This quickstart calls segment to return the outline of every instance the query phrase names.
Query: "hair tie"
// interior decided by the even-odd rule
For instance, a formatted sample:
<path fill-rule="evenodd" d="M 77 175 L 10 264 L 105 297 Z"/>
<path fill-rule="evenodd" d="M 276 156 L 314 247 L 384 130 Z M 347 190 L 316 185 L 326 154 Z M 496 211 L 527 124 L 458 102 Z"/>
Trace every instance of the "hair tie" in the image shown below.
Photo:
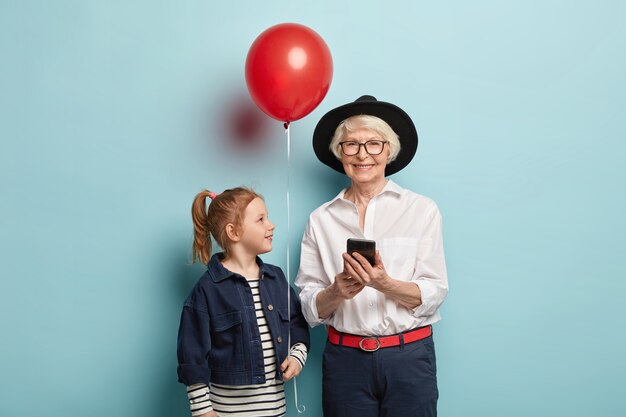
<path fill-rule="evenodd" d="M 214 200 L 217 196 L 217 194 L 213 192 L 209 192 L 208 196 L 212 199 L 210 200 Z"/>

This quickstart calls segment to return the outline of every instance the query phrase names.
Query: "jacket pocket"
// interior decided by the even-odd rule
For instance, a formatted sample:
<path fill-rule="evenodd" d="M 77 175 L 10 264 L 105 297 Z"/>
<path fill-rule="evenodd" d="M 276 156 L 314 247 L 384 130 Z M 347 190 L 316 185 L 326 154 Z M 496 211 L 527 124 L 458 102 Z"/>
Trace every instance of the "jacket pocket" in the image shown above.
<path fill-rule="evenodd" d="M 287 357 L 290 331 L 289 324 L 290 324 L 289 319 L 288 309 L 286 308 L 278 308 L 278 315 L 279 333 L 276 337 L 275 340 L 280 337 L 281 342 L 275 344 L 278 356 L 281 361 Z"/>
<path fill-rule="evenodd" d="M 243 337 L 242 314 L 240 311 L 236 311 L 219 315 L 214 318 L 211 333 L 211 348 L 208 359 L 210 368 L 216 370 L 244 370 Z"/>
<path fill-rule="evenodd" d="M 280 308 L 279 310 L 278 308 L 279 323 L 281 327 L 281 331 L 283 332 L 283 337 L 287 336 L 288 334 L 284 332 L 288 332 L 289 328 L 289 312 L 287 308 Z"/>

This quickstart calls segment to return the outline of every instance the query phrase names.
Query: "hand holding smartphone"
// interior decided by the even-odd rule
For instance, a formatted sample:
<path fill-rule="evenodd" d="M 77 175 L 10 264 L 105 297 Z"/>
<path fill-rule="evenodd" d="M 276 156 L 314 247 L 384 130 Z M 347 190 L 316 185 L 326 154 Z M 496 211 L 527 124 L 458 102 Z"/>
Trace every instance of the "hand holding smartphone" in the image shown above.
<path fill-rule="evenodd" d="M 373 240 L 353 238 L 349 238 L 347 241 L 347 253 L 351 255 L 353 252 L 357 252 L 367 259 L 371 266 L 375 265 L 376 242 Z"/>

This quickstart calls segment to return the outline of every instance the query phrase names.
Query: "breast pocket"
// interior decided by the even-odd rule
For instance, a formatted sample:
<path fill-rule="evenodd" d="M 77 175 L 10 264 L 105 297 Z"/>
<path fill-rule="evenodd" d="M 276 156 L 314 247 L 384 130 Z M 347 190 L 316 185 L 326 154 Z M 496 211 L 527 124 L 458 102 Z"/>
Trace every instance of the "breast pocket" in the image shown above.
<path fill-rule="evenodd" d="M 278 321 L 280 333 L 276 336 L 277 340 L 280 335 L 280 342 L 275 345 L 278 355 L 281 360 L 287 356 L 287 352 L 289 340 L 289 335 L 290 331 L 289 326 L 290 325 L 289 314 L 287 307 L 278 309 Z"/>
<path fill-rule="evenodd" d="M 376 242 L 381 255 L 382 261 L 388 274 L 395 279 L 406 281 L 410 280 L 414 274 L 415 269 L 418 245 L 418 240 L 415 238 L 402 237 L 398 238 L 381 239 Z"/>
<path fill-rule="evenodd" d="M 216 316 L 212 321 L 211 348 L 209 355 L 208 361 L 211 368 L 217 370 L 243 370 L 244 368 L 242 315 L 241 311 L 237 311 Z"/>

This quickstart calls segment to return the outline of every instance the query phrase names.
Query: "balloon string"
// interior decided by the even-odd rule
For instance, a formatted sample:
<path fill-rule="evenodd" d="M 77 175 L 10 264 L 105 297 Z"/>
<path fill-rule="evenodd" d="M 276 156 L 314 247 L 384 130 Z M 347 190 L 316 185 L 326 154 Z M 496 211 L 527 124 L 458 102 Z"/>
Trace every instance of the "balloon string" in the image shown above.
<path fill-rule="evenodd" d="M 290 240 L 291 230 L 290 189 L 291 167 L 291 150 L 290 127 L 290 122 L 285 122 L 284 126 L 286 131 L 287 139 L 287 190 L 286 194 L 287 204 L 287 251 L 286 249 L 287 263 L 286 269 L 287 275 L 287 289 L 288 311 L 289 324 L 288 341 L 288 354 L 290 353 L 291 345 L 291 297 L 290 284 L 291 280 L 290 265 Z M 297 378 L 294 376 L 294 395 L 295 405 L 298 413 L 304 413 L 306 409 L 305 405 L 299 405 L 298 399 L 297 382 Z"/>
<path fill-rule="evenodd" d="M 286 194 L 287 214 L 287 238 L 286 259 L 287 263 L 286 268 L 287 276 L 287 289 L 288 311 L 289 324 L 288 343 L 288 349 L 291 349 L 291 329 L 290 325 L 291 317 L 290 282 L 291 282 L 290 265 L 290 193 L 291 160 L 291 152 L 290 129 L 289 122 L 285 122 L 284 126 L 286 131 L 287 139 L 287 190 Z"/>
<path fill-rule="evenodd" d="M 306 406 L 302 404 L 300 406 L 298 403 L 298 399 L 297 382 L 297 378 L 294 378 L 294 387 L 295 403 L 296 409 L 299 414 L 301 414 L 305 412 L 306 410 Z"/>
<path fill-rule="evenodd" d="M 291 166 L 291 148 L 290 131 L 290 127 L 289 122 L 285 122 L 285 126 L 287 137 L 287 191 L 286 195 L 287 199 L 287 272 L 288 284 L 290 284 L 290 278 L 291 280 L 290 271 L 290 225 L 291 221 L 290 216 L 290 188 Z M 289 285 L 288 286 L 288 300 L 290 300 L 290 296 Z M 289 306 L 290 309 L 290 303 Z"/>

